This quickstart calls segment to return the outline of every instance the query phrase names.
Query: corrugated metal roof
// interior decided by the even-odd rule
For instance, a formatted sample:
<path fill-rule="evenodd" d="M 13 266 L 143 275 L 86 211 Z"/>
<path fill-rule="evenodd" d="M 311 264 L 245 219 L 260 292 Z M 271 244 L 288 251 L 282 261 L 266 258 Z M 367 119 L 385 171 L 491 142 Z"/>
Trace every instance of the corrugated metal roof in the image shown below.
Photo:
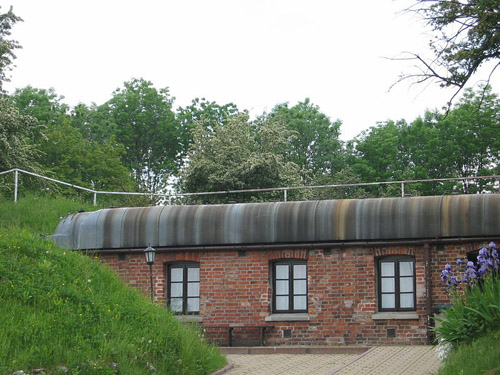
<path fill-rule="evenodd" d="M 145 247 L 149 244 L 155 247 L 175 247 L 253 244 L 275 244 L 309 242 L 392 240 L 461 237 L 483 237 L 500 235 L 500 194 L 428 197 L 360 199 L 240 204 L 213 205 L 165 206 L 137 208 L 118 208 L 73 214 L 63 219 L 57 227 L 53 237 L 57 244 L 70 249 L 128 249 Z"/>

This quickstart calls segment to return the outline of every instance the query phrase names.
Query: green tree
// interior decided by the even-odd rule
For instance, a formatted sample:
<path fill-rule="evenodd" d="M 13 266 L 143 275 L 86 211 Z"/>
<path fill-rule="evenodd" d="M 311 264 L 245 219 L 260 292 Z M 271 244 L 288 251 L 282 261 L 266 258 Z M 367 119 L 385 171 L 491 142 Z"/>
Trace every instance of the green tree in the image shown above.
<path fill-rule="evenodd" d="M 446 160 L 452 177 L 472 177 L 480 175 L 489 175 L 497 171 L 500 160 L 500 101 L 497 95 L 491 92 L 491 88 L 485 87 L 475 92 L 471 89 L 467 89 L 459 102 L 447 116 L 442 116 L 437 124 L 439 128 L 439 135 L 442 145 L 437 151 L 442 160 Z M 458 188 L 464 192 L 469 193 L 481 190 L 487 187 L 484 183 L 464 180 L 462 186 Z"/>
<path fill-rule="evenodd" d="M 33 88 L 32 86 L 28 86 L 21 89 L 16 89 L 14 93 L 11 97 L 13 101 L 22 113 L 34 117 L 38 120 L 38 124 L 49 126 L 61 122 L 68 118 L 69 106 L 63 103 L 62 101 L 65 97 L 57 95 L 53 88 L 45 89 Z"/>
<path fill-rule="evenodd" d="M 103 110 L 109 113 L 116 127 L 116 139 L 125 146 L 124 163 L 132 172 L 135 179 L 143 190 L 150 192 L 160 192 L 167 184 L 167 179 L 177 172 L 179 164 L 177 160 L 181 152 L 180 134 L 178 123 L 172 110 L 173 99 L 170 95 L 168 88 L 157 90 L 151 82 L 140 79 L 134 79 L 129 82 L 125 82 L 124 87 L 116 90 L 113 94 L 113 98 L 103 105 Z"/>
<path fill-rule="evenodd" d="M 490 76 L 500 64 L 500 6 L 499 0 L 416 0 L 415 5 L 410 9 L 420 14 L 437 35 L 429 43 L 435 57 L 431 60 L 427 60 L 417 53 L 410 53 L 410 59 L 416 60 L 418 68 L 417 73 L 403 75 L 400 80 L 409 79 L 415 79 L 419 83 L 430 81 L 436 81 L 443 87 L 455 86 L 457 89 L 452 99 L 461 91 L 470 79 L 485 62 L 494 61 Z"/>
<path fill-rule="evenodd" d="M 180 138 L 182 146 L 181 156 L 177 159 L 180 163 L 184 159 L 193 140 L 193 134 L 194 130 L 198 124 L 208 128 L 213 128 L 214 124 L 223 125 L 229 117 L 234 116 L 240 113 L 236 105 L 231 103 L 220 105 L 215 102 L 210 102 L 203 98 L 194 98 L 190 105 L 185 107 L 179 107 L 177 111 L 177 117 L 180 127 Z"/>
<path fill-rule="evenodd" d="M 5 82 L 9 82 L 8 71 L 12 70 L 13 65 L 13 61 L 16 57 L 15 50 L 21 48 L 20 44 L 16 41 L 7 38 L 11 35 L 11 28 L 18 22 L 23 20 L 13 13 L 13 9 L 11 6 L 7 13 L 0 13 L 0 94 L 4 93 L 3 85 Z"/>
<path fill-rule="evenodd" d="M 36 125 L 36 119 L 28 115 L 24 115 L 20 113 L 16 106 L 12 105 L 6 98 L 0 98 L 0 170 L 7 170 L 13 168 L 19 168 L 37 172 L 41 170 L 40 164 L 37 161 L 40 154 L 33 142 L 33 138 L 38 138 L 41 134 L 41 127 Z"/>
<path fill-rule="evenodd" d="M 71 125 L 75 128 L 79 130 L 83 137 L 92 143 L 106 143 L 117 131 L 117 127 L 109 112 L 107 111 L 105 106 L 98 106 L 95 104 L 88 106 L 84 104 L 80 103 L 71 110 Z"/>
<path fill-rule="evenodd" d="M 86 187 L 91 187 L 96 190 L 131 191 L 135 190 L 135 182 L 130 175 L 129 171 L 123 164 L 121 158 L 125 151 L 123 145 L 119 144 L 112 139 L 105 143 L 92 143 L 85 139 L 78 130 L 74 128 L 66 121 L 51 126 L 45 132 L 47 139 L 41 146 L 44 154 L 43 161 L 46 168 L 58 179 Z"/>
<path fill-rule="evenodd" d="M 271 112 L 270 116 L 275 117 L 284 123 L 287 129 L 294 131 L 296 135 L 290 142 L 291 146 L 287 159 L 296 164 L 301 168 L 301 176 L 303 184 L 309 184 L 323 174 L 329 174 L 337 172 L 345 167 L 344 154 L 342 147 L 342 143 L 339 139 L 341 120 L 332 121 L 324 114 L 320 111 L 319 106 L 313 105 L 307 97 L 303 102 L 300 102 L 293 107 L 289 107 L 288 103 L 278 104 Z"/>
<path fill-rule="evenodd" d="M 261 118 L 258 128 L 248 122 L 248 115 L 241 114 L 237 116 L 230 117 L 222 124 L 217 124 L 212 128 L 208 128 L 200 124 L 196 127 L 193 137 L 193 142 L 188 153 L 187 163 L 181 172 L 179 184 L 181 192 L 204 192 L 279 187 L 293 185 L 299 181 L 299 168 L 295 163 L 285 160 L 283 155 L 294 134 L 285 128 L 283 124 L 273 118 Z M 265 196 L 261 194 L 251 193 L 243 193 L 238 195 L 218 196 L 204 196 L 194 201 L 208 203 L 234 201 L 255 201 L 262 200 L 270 196 L 277 197 L 275 193 Z"/>

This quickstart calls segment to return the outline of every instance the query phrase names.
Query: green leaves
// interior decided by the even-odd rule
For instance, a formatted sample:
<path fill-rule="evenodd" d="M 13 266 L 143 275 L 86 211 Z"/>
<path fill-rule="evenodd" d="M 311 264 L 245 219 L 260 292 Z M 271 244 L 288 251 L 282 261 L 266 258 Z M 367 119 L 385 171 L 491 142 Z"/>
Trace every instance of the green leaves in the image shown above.
<path fill-rule="evenodd" d="M 113 93 L 113 98 L 103 105 L 102 109 L 109 115 L 115 125 L 115 132 L 116 140 L 125 146 L 125 152 L 123 159 L 125 164 L 132 172 L 135 179 L 143 190 L 150 192 L 158 192 L 166 187 L 167 179 L 176 172 L 178 167 L 177 158 L 181 151 L 180 133 L 178 123 L 172 110 L 173 99 L 169 94 L 168 88 L 158 90 L 154 88 L 151 82 L 140 79 L 134 79 L 129 82 L 125 82 L 123 89 L 118 89 Z"/>
<path fill-rule="evenodd" d="M 224 124 L 215 124 L 209 128 L 199 124 L 194 131 L 193 142 L 188 153 L 188 161 L 180 176 L 180 187 L 183 191 L 192 192 L 252 189 L 285 186 L 289 184 L 299 183 L 299 169 L 296 164 L 285 160 L 284 152 L 295 133 L 284 128 L 283 124 L 272 118 L 260 119 L 258 126 L 248 123 L 248 115 L 242 114 L 227 119 Z M 248 194 L 226 197 L 208 197 L 202 202 L 223 202 L 227 200 L 252 201 L 263 199 L 263 195 Z"/>

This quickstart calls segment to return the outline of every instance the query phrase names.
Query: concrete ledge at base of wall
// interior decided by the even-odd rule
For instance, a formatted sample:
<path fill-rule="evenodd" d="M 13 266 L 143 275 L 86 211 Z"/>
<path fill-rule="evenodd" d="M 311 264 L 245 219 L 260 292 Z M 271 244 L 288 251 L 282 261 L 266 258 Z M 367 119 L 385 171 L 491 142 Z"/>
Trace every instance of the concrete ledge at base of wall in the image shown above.
<path fill-rule="evenodd" d="M 361 346 L 329 347 L 281 347 L 220 347 L 219 349 L 221 353 L 226 354 L 358 354 L 362 354 L 372 348 L 370 347 Z"/>

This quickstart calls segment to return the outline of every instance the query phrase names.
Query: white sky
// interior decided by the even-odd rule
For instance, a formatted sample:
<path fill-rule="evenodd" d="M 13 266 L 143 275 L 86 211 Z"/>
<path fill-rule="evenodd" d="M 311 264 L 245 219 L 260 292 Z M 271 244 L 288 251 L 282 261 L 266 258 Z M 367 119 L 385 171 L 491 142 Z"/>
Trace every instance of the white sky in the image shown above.
<path fill-rule="evenodd" d="M 388 91 L 401 72 L 411 70 L 412 63 L 389 61 L 384 57 L 394 57 L 405 51 L 420 52 L 428 51 L 429 32 L 415 15 L 400 13 L 412 2 L 408 0 L 366 0 L 350 1 L 328 0 L 138 0 L 6 0 L 2 6 L 2 13 L 12 4 L 16 14 L 25 20 L 15 26 L 11 38 L 19 41 L 23 48 L 17 51 L 16 67 L 11 73 L 12 82 L 5 86 L 9 91 L 29 85 L 39 88 L 54 88 L 67 104 L 74 106 L 80 102 L 101 104 L 110 99 L 114 90 L 133 77 L 151 80 L 157 88 L 169 87 L 172 95 L 176 97 L 175 108 L 189 104 L 196 97 L 202 97 L 220 104 L 231 102 L 255 115 L 271 110 L 277 103 L 288 102 L 293 105 L 307 97 L 333 120 L 343 120 L 341 139 L 348 140 L 379 121 L 404 118 L 410 121 L 423 114 L 426 108 L 441 108 L 450 99 L 451 91 L 440 89 L 437 85 L 410 87 L 409 83 L 403 83 Z M 495 92 L 500 86 L 500 73 L 492 83 Z"/>

